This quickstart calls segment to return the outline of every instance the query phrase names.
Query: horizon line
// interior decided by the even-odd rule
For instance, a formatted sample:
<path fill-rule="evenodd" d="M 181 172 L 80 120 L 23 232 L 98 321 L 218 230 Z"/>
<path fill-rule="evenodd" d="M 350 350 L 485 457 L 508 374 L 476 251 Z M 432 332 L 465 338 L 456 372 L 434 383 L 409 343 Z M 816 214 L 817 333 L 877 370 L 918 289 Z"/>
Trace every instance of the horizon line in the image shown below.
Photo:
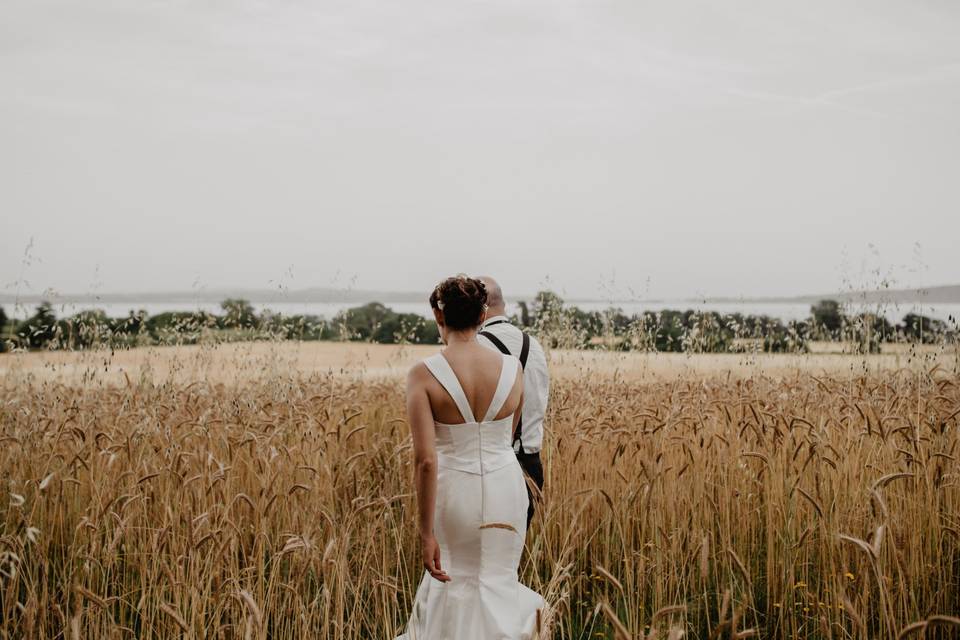
<path fill-rule="evenodd" d="M 369 302 L 381 302 L 376 296 L 387 296 L 387 302 L 407 302 L 422 297 L 421 293 L 411 291 L 325 287 L 311 287 L 285 290 L 225 286 L 191 291 L 183 290 L 160 290 L 136 292 L 124 291 L 93 293 L 80 293 L 34 292 L 13 294 L 0 292 L 0 304 L 37 303 L 41 302 L 84 303 L 100 302 L 104 303 L 145 302 L 149 299 L 167 302 L 200 302 L 202 298 L 238 297 L 251 298 L 250 302 L 283 302 L 286 297 L 290 302 L 325 303 L 357 301 L 356 298 L 364 298 Z M 829 293 L 812 293 L 793 295 L 725 295 L 664 297 L 609 297 L 561 295 L 564 301 L 586 303 L 649 303 L 672 302 L 697 303 L 802 303 L 817 299 L 847 298 L 858 295 L 886 295 L 923 294 L 935 290 L 960 288 L 960 283 L 903 287 L 884 289 L 854 289 Z M 505 295 L 508 302 L 530 301 L 536 298 L 536 294 Z M 313 293 L 323 295 L 327 300 L 305 300 L 296 298 Z M 541 289 L 559 294 L 556 289 Z"/>

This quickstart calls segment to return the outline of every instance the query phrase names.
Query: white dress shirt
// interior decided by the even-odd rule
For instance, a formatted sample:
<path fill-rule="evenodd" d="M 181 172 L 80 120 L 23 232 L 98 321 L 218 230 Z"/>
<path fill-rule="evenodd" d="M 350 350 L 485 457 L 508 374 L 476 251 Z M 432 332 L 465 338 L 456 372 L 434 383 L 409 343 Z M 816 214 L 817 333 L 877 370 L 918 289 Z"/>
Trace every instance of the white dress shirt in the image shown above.
<path fill-rule="evenodd" d="M 514 451 L 527 453 L 539 452 L 542 446 L 544 418 L 547 406 L 549 391 L 549 377 L 544 349 L 534 337 L 530 336 L 529 352 L 524 370 L 524 398 L 522 410 L 522 422 L 520 443 L 514 442 Z M 522 346 L 522 331 L 514 325 L 504 316 L 495 316 L 487 320 L 481 329 L 495 335 L 507 348 L 511 354 L 519 358 Z M 496 346 L 488 339 L 482 335 L 477 337 L 480 343 L 499 352 Z"/>

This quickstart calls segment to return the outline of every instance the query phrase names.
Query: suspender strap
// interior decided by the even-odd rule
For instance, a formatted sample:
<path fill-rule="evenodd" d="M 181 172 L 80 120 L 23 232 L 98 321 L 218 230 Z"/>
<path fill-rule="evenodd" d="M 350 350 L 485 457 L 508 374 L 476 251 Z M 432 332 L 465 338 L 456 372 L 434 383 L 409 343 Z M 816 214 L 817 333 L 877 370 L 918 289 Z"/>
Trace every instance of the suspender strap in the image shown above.
<path fill-rule="evenodd" d="M 521 414 L 514 432 L 514 436 L 513 441 L 519 443 L 519 448 L 521 453 L 523 453 L 522 442 L 521 435 L 522 437 L 522 424 L 523 426 L 522 417 L 522 407 L 520 409 Z"/>
<path fill-rule="evenodd" d="M 522 343 L 521 352 L 519 358 L 521 365 L 524 370 L 529 353 L 530 345 L 530 338 L 526 332 L 522 332 Z"/>
<path fill-rule="evenodd" d="M 502 353 L 506 355 L 513 355 L 502 341 L 489 331 L 485 330 L 478 333 L 487 339 Z M 530 346 L 530 339 L 528 334 L 522 331 L 522 344 L 519 358 L 522 368 L 525 369 L 526 362 L 528 358 Z"/>
<path fill-rule="evenodd" d="M 478 333 L 487 339 L 502 353 L 506 355 L 512 355 L 507 347 L 502 341 L 489 331 L 483 330 Z M 524 371 L 528 357 L 530 348 L 530 337 L 526 332 L 522 332 L 522 345 L 519 360 Z M 520 446 L 520 452 L 523 453 L 521 436 L 522 428 L 522 407 L 521 409 L 521 416 L 516 427 L 514 434 L 514 442 L 519 442 Z M 508 322 L 504 320 L 500 320 L 486 325 L 489 326 Z"/>
<path fill-rule="evenodd" d="M 502 354 L 507 355 L 512 355 L 509 350 L 503 342 L 492 333 L 485 330 L 478 333 L 483 336 L 491 342 Z"/>
<path fill-rule="evenodd" d="M 509 320 L 497 320 L 484 325 L 487 327 L 496 325 L 501 324 L 509 324 Z"/>

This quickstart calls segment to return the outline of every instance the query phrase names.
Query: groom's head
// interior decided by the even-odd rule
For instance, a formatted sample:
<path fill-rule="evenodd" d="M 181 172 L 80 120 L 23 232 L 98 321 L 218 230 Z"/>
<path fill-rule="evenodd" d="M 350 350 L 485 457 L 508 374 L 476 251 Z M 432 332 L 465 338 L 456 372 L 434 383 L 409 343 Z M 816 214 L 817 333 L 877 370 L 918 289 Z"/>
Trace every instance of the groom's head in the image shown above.
<path fill-rule="evenodd" d="M 477 279 L 484 283 L 487 294 L 487 312 L 486 317 L 490 318 L 501 315 L 506 315 L 505 303 L 501 287 L 492 277 L 486 276 L 481 276 Z"/>

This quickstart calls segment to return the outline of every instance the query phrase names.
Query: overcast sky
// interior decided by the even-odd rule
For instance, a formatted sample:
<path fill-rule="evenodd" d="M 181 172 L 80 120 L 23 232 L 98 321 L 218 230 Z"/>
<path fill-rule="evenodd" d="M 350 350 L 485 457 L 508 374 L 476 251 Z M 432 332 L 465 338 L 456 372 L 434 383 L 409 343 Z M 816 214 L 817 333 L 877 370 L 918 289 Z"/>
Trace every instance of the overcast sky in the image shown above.
<path fill-rule="evenodd" d="M 593 296 L 601 286 L 629 295 L 669 297 L 801 294 L 876 283 L 875 268 L 904 285 L 960 283 L 960 4 L 955 0 L 627 1 L 505 0 L 491 2 L 324 0 L 0 0 L 0 286 L 4 292 L 51 289 L 62 292 L 188 290 L 192 287 L 350 286 L 368 289 L 421 290 L 458 271 L 499 275 L 507 292 L 530 293 L 546 283 L 573 296 Z"/>

